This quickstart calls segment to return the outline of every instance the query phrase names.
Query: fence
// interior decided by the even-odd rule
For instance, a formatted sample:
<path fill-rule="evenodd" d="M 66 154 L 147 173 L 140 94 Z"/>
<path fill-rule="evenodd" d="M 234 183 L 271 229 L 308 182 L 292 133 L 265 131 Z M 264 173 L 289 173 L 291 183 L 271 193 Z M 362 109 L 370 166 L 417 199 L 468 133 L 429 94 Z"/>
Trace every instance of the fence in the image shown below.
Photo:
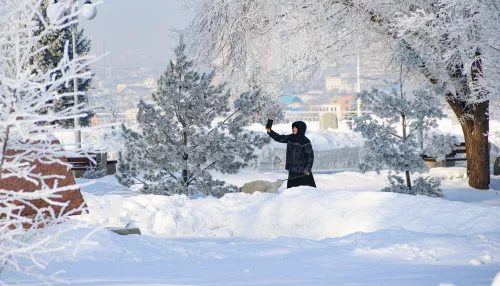
<path fill-rule="evenodd" d="M 129 127 L 133 125 L 137 124 L 137 118 L 136 120 L 137 113 L 119 113 L 117 114 L 115 119 L 112 118 L 110 114 L 102 113 L 96 113 L 94 118 L 91 119 L 91 125 L 95 126 L 106 125 L 114 123 L 121 123 L 125 124 L 125 126 Z"/>
<path fill-rule="evenodd" d="M 336 170 L 357 169 L 362 156 L 363 156 L 363 148 L 341 148 L 339 149 L 314 151 L 315 156 L 313 170 Z M 263 171 L 278 170 L 284 170 L 286 157 L 286 149 L 279 149 L 267 148 L 262 151 L 259 158 L 258 169 Z"/>
<path fill-rule="evenodd" d="M 290 123 L 296 121 L 312 122 L 316 122 L 320 121 L 320 114 L 327 111 L 286 111 L 284 115 L 284 123 Z M 330 113 L 336 113 L 339 121 L 344 120 L 349 121 L 353 121 L 357 117 L 358 113 L 357 111 L 331 111 L 333 112 L 328 111 Z M 363 114 L 371 113 L 371 111 L 361 111 L 362 115 Z"/>

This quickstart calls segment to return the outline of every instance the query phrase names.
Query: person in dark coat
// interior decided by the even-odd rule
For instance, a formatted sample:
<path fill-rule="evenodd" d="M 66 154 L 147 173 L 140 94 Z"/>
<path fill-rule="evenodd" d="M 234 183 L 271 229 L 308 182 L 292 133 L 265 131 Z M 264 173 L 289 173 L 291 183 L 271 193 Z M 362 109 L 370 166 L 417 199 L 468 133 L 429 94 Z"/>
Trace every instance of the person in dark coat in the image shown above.
<path fill-rule="evenodd" d="M 289 135 L 280 135 L 270 129 L 266 128 L 268 135 L 273 139 L 278 142 L 287 144 L 286 161 L 285 169 L 289 171 L 289 174 L 287 184 L 287 188 L 290 188 L 298 186 L 307 186 L 316 187 L 315 181 L 311 170 L 314 162 L 314 154 L 310 140 L 305 135 L 307 125 L 301 121 L 297 121 L 292 124 L 292 129 L 293 133 Z"/>

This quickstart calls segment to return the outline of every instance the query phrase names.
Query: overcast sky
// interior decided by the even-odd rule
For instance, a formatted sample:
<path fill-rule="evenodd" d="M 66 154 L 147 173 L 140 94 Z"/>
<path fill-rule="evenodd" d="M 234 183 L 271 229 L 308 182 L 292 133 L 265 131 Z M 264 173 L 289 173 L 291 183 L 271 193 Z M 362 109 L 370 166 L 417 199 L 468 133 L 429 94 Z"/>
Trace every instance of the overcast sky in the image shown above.
<path fill-rule="evenodd" d="M 122 69 L 126 70 L 141 67 L 150 67 L 157 68 L 167 64 L 172 54 L 172 49 L 178 41 L 171 29 L 181 29 L 187 26 L 189 16 L 179 0 L 105 0 L 103 4 L 98 6 L 98 13 L 95 19 L 88 21 L 82 20 L 81 24 L 85 28 L 86 34 L 92 41 L 92 53 L 98 55 L 106 51 L 111 51 L 110 60 L 114 70 Z M 100 74 L 98 68 L 94 66 L 95 71 Z M 102 65 L 106 64 L 103 59 Z"/>

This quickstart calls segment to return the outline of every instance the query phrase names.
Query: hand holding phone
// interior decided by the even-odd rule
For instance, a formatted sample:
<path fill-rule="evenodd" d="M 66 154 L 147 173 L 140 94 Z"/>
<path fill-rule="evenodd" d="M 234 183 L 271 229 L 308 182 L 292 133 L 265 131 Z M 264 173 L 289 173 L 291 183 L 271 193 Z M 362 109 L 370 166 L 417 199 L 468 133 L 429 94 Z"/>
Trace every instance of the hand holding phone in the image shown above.
<path fill-rule="evenodd" d="M 267 123 L 265 127 L 267 128 L 265 129 L 271 129 L 272 128 L 273 120 L 269 119 L 268 119 Z"/>

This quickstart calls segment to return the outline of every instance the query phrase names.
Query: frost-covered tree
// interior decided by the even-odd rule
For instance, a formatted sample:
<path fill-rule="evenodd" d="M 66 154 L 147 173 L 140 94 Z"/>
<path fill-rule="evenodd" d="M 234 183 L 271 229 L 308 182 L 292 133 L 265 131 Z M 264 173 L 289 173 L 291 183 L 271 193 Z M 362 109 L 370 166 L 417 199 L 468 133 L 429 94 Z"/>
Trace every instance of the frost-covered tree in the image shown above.
<path fill-rule="evenodd" d="M 268 119 L 273 119 L 276 123 L 283 119 L 283 109 L 279 105 L 278 99 L 280 96 L 280 91 L 274 88 L 270 87 L 263 89 L 262 86 L 264 83 L 258 74 L 262 74 L 262 69 L 256 69 L 252 74 L 248 83 L 248 89 L 255 92 L 259 92 L 263 93 L 260 97 L 268 99 L 265 101 L 259 101 L 255 103 L 258 104 L 254 107 L 258 112 L 255 116 L 252 121 L 256 123 L 265 124 Z"/>
<path fill-rule="evenodd" d="M 74 22 L 70 25 L 67 25 L 71 19 L 66 19 L 63 28 L 56 31 L 51 31 L 40 38 L 37 48 L 44 48 L 37 56 L 35 60 L 39 63 L 38 67 L 45 71 L 52 70 L 57 66 L 64 56 L 64 47 L 68 42 L 71 48 L 68 50 L 69 58 L 73 59 L 72 36 L 72 30 L 76 31 L 75 34 L 76 50 L 77 56 L 84 56 L 89 54 L 91 49 L 91 42 L 89 38 L 85 36 L 84 30 L 80 28 L 78 22 Z M 77 88 L 79 92 L 78 99 L 79 104 L 83 104 L 84 106 L 88 106 L 88 98 L 86 92 L 91 88 L 92 76 L 77 79 L 78 86 Z M 74 97 L 65 97 L 55 101 L 51 108 L 56 111 L 61 111 L 74 105 Z M 93 113 L 89 108 L 85 108 L 86 116 L 79 119 L 81 126 L 89 126 Z M 49 21 L 47 14 L 47 6 L 55 0 L 41 1 L 41 13 L 45 22 Z M 68 93 L 74 91 L 72 80 L 68 84 L 59 87 L 59 93 Z M 57 120 L 56 123 L 65 128 L 74 128 L 74 120 L 69 120 Z M 43 32 L 44 26 L 41 19 L 36 19 L 41 29 L 37 33 L 38 36 Z M 51 112 L 45 108 L 40 110 L 41 113 Z M 91 67 L 86 67 L 85 71 L 91 71 Z M 60 72 L 56 76 L 63 76 Z"/>
<path fill-rule="evenodd" d="M 60 174 L 40 174 L 31 163 L 48 164 L 57 163 L 69 168 L 71 166 L 62 158 L 72 155 L 88 155 L 82 150 L 64 151 L 59 144 L 53 144 L 53 133 L 62 130 L 52 123 L 62 120 L 69 120 L 76 117 L 84 117 L 87 110 L 68 108 L 61 110 L 53 110 L 54 102 L 64 97 L 73 97 L 72 93 L 61 93 L 62 87 L 75 78 L 82 79 L 89 77 L 88 66 L 95 61 L 96 57 L 82 56 L 72 58 L 68 57 L 68 45 L 64 46 L 64 55 L 55 67 L 46 70 L 39 58 L 44 49 L 39 44 L 42 38 L 63 28 L 68 24 L 76 23 L 76 12 L 69 14 L 54 22 L 46 22 L 40 5 L 45 1 L 21 0 L 0 0 L 0 196 L 0 284 L 4 285 L 8 281 L 2 281 L 2 274 L 13 271 L 38 277 L 47 282 L 53 281 L 57 276 L 46 277 L 38 272 L 47 269 L 47 262 L 42 256 L 64 249 L 66 245 L 58 238 L 64 233 L 78 226 L 79 223 L 65 224 L 68 215 L 82 211 L 82 207 L 68 212 L 55 213 L 52 208 L 38 208 L 32 204 L 33 200 L 44 201 L 61 207 L 62 203 L 54 201 L 64 191 L 78 189 L 79 185 L 61 186 L 57 183 L 61 178 Z M 38 185 L 39 189 L 33 192 L 21 192 L 12 185 L 4 182 L 8 179 L 25 180 Z M 20 215 L 24 206 L 31 206 L 36 213 L 31 217 Z M 40 225 L 50 226 L 58 224 L 54 231 L 46 232 L 39 229 Z M 60 3 L 75 12 L 70 0 Z M 37 111 L 45 108 L 55 111 L 42 115 Z"/>
<path fill-rule="evenodd" d="M 403 64 L 435 87 L 436 93 L 446 100 L 462 123 L 462 128 L 467 148 L 467 164 L 470 186 L 480 189 L 488 189 L 489 179 L 488 133 L 489 119 L 486 113 L 490 99 L 498 96 L 500 89 L 498 77 L 500 70 L 500 15 L 500 6 L 497 0 L 425 0 L 346 0 L 342 1 L 316 0 L 291 1 L 243 0 L 226 1 L 221 0 L 192 0 L 192 6 L 195 17 L 189 29 L 195 53 L 200 61 L 219 61 L 224 69 L 244 71 L 248 62 L 261 61 L 270 49 L 262 49 L 262 38 L 274 38 L 277 43 L 274 48 L 280 56 L 279 73 L 288 78 L 306 78 L 322 66 L 351 59 L 358 54 L 363 58 L 377 57 L 389 49 L 405 55 Z M 391 57 L 380 63 L 380 67 L 389 66 Z"/>
<path fill-rule="evenodd" d="M 121 111 L 120 104 L 120 98 L 117 92 L 116 91 L 115 86 L 112 86 L 109 93 L 104 98 L 102 102 L 101 108 L 100 108 L 104 114 L 106 114 L 109 118 L 109 123 L 113 124 L 117 124 L 118 122 L 118 117 Z M 115 126 L 113 126 L 113 129 L 115 129 Z"/>
<path fill-rule="evenodd" d="M 225 186 L 225 182 L 213 179 L 209 171 L 218 171 L 224 173 L 236 173 L 239 169 L 248 165 L 251 160 L 256 158 L 254 150 L 261 147 L 268 142 L 268 137 L 244 130 L 268 100 L 260 91 L 245 92 L 236 99 L 231 109 L 229 99 L 231 95 L 224 84 L 212 85 L 214 73 L 201 74 L 196 71 L 192 61 L 188 60 L 185 54 L 185 45 L 181 39 L 180 44 L 175 50 L 175 59 L 161 76 L 158 81 L 157 91 L 153 93 L 154 104 L 146 104 L 143 100 L 138 104 L 139 110 L 137 117 L 140 133 L 124 127 L 125 149 L 119 160 L 119 170 L 118 179 L 122 184 L 130 185 L 138 181 L 143 183 L 142 192 L 168 195 L 177 194 L 201 194 L 220 196 L 231 190 L 233 186 Z"/>
<path fill-rule="evenodd" d="M 411 96 L 405 95 L 401 84 L 399 94 L 395 89 L 390 93 L 383 92 L 375 89 L 370 92 L 364 91 L 358 95 L 362 102 L 364 110 L 372 110 L 372 113 L 357 118 L 354 130 L 361 133 L 365 139 L 366 151 L 359 168 L 363 172 L 375 170 L 379 173 L 383 169 L 388 169 L 397 173 L 389 175 L 389 187 L 383 189 L 383 191 L 417 195 L 418 194 L 434 197 L 442 197 L 439 180 L 432 178 L 427 180 L 419 176 L 413 183 L 410 175 L 415 172 L 419 174 L 429 171 L 421 156 L 426 155 L 434 156 L 440 159 L 453 150 L 453 146 L 458 143 L 454 136 L 445 135 L 431 136 L 428 140 L 427 146 L 422 150 L 418 149 L 417 138 L 420 131 L 427 131 L 437 126 L 437 119 L 444 118 L 439 101 L 431 92 L 422 90 L 417 91 Z M 401 173 L 405 174 L 404 178 L 397 175 Z"/>

